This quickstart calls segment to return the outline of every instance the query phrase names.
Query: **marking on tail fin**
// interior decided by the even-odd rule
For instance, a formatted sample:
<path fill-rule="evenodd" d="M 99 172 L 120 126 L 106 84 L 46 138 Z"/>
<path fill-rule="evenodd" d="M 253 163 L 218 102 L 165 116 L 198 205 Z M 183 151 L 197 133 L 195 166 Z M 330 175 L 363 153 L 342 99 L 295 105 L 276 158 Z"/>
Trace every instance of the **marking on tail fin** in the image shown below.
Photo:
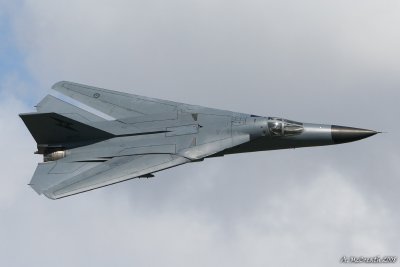
<path fill-rule="evenodd" d="M 78 132 L 77 130 L 71 127 L 72 126 L 74 125 L 71 123 L 66 122 L 56 118 L 52 117 L 50 118 L 54 119 L 57 123 L 56 125 L 61 127 L 67 129 L 77 132 Z"/>

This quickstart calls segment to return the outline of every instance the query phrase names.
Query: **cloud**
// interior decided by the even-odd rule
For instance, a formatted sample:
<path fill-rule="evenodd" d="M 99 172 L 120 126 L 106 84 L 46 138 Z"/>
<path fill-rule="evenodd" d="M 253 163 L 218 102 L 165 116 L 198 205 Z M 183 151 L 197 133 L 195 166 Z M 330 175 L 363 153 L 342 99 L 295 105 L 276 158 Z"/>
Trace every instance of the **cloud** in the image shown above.
<path fill-rule="evenodd" d="M 29 163 L 34 163 L 34 161 L 31 153 L 27 154 L 25 148 L 30 146 L 34 149 L 33 140 L 30 139 L 29 133 L 26 133 L 22 121 L 19 121 L 17 117 L 18 112 L 30 109 L 26 105 L 17 99 L 14 94 L 0 93 L 1 100 L 0 101 L 0 125 L 1 130 L 0 137 L 1 146 L 5 150 L 1 153 L 2 171 L 2 183 L 4 189 L 0 195 L 0 206 L 5 206 L 8 208 L 12 208 L 12 203 L 18 195 L 23 193 L 22 188 L 26 188 L 27 181 L 20 178 L 22 177 L 30 175 L 30 170 L 16 167 L 24 161 L 29 167 Z M 0 85 L 1 89 L 11 85 L 7 83 Z"/>
<path fill-rule="evenodd" d="M 259 208 L 252 218 L 245 224 L 240 225 L 239 230 L 241 243 L 239 251 L 245 250 L 249 253 L 248 258 L 255 260 L 247 265 L 261 266 L 270 263 L 277 265 L 287 265 L 296 261 L 318 267 L 323 261 L 330 266 L 335 265 L 341 255 L 366 255 L 384 253 L 391 250 L 389 246 L 393 241 L 389 233 L 384 236 L 377 234 L 388 228 L 394 228 L 394 223 L 386 219 L 386 210 L 376 210 L 376 203 L 367 199 L 341 175 L 330 170 L 323 173 L 318 173 L 310 183 L 302 185 L 298 184 L 290 188 L 286 188 L 267 198 L 263 208 Z M 259 259 L 265 260 L 260 265 Z"/>

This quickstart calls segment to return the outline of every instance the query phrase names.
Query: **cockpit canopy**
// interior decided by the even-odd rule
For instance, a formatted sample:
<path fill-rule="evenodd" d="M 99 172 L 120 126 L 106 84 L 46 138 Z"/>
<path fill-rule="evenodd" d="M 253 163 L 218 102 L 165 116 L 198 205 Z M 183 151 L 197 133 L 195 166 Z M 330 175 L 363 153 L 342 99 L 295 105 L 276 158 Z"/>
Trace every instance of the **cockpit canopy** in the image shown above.
<path fill-rule="evenodd" d="M 291 136 L 295 135 L 300 134 L 303 132 L 304 128 L 303 129 L 303 124 L 299 122 L 273 117 L 268 117 L 268 126 L 271 136 Z"/>

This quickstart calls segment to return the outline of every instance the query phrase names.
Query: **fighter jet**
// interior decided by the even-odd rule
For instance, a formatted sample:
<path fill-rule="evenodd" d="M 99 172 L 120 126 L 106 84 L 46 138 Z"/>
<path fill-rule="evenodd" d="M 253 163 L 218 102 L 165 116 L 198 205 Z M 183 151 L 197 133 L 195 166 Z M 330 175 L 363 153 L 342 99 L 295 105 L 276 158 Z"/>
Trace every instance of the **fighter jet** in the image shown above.
<path fill-rule="evenodd" d="M 154 173 L 183 164 L 202 161 L 207 158 L 239 153 L 305 147 L 331 145 L 355 141 L 377 134 L 377 131 L 341 126 L 298 122 L 276 117 L 266 117 L 222 110 L 152 98 L 98 88 L 70 82 L 62 81 L 53 85 L 53 89 L 98 111 L 97 115 L 84 109 L 63 101 L 49 94 L 35 107 L 38 112 L 19 114 L 37 143 L 37 154 L 43 154 L 43 162 L 39 163 L 29 184 L 38 194 L 42 194 L 51 199 L 58 199 L 132 179 L 154 177 Z M 104 118 L 100 113 L 106 114 L 108 118 Z"/>

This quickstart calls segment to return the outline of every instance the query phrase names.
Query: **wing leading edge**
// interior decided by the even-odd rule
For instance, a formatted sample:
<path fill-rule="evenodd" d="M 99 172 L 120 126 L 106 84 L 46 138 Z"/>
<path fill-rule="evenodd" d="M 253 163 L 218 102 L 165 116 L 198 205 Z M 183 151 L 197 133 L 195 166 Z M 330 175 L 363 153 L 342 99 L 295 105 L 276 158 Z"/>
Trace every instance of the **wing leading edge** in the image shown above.
<path fill-rule="evenodd" d="M 64 81 L 62 81 L 53 85 L 52 89 L 53 89 L 65 95 L 85 104 L 106 114 L 117 119 L 129 117 L 141 116 L 145 115 L 165 113 L 175 111 L 180 103 L 130 94 L 95 87 L 81 84 Z"/>

